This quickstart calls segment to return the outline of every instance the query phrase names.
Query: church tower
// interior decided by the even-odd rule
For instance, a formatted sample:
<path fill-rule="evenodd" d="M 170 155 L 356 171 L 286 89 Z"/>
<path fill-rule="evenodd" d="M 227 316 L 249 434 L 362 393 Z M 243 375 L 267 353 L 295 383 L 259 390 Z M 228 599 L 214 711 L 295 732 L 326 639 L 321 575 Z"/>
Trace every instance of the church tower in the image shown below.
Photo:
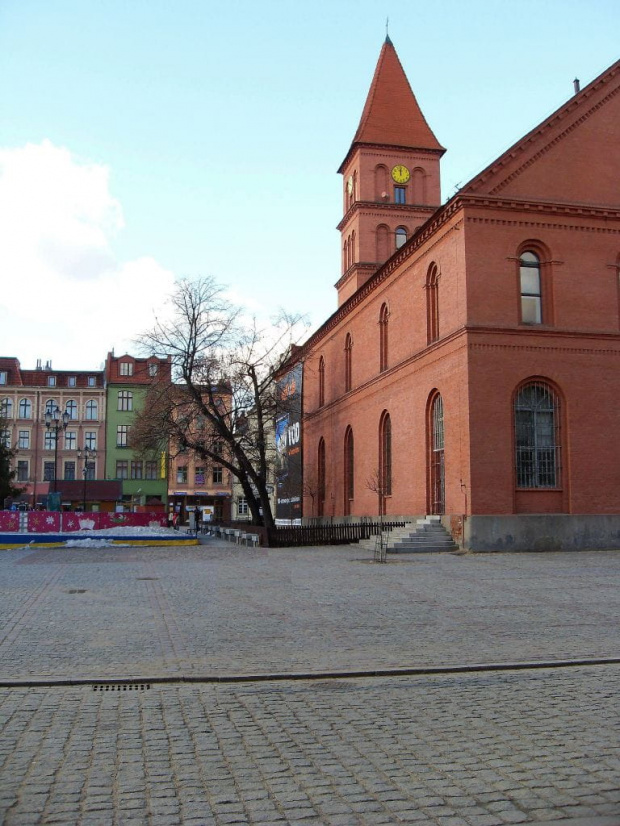
<path fill-rule="evenodd" d="M 344 216 L 338 226 L 342 239 L 342 275 L 337 283 L 339 307 L 433 214 L 440 204 L 440 159 L 444 152 L 422 114 L 390 38 L 386 37 L 378 61 L 359 125 L 350 148 L 338 171 L 343 175 Z"/>

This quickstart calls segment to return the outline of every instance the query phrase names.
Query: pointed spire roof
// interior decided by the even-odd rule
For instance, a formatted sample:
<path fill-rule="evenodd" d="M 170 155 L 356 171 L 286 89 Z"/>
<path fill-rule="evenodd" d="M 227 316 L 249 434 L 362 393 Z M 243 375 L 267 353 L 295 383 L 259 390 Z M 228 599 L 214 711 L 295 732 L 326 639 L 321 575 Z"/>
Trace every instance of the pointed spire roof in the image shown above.
<path fill-rule="evenodd" d="M 397 146 L 406 148 L 435 150 L 444 153 L 444 148 L 440 145 L 425 119 L 414 95 L 390 38 L 386 36 L 378 61 L 359 125 L 353 140 L 352 149 L 354 145 L 359 143 Z"/>

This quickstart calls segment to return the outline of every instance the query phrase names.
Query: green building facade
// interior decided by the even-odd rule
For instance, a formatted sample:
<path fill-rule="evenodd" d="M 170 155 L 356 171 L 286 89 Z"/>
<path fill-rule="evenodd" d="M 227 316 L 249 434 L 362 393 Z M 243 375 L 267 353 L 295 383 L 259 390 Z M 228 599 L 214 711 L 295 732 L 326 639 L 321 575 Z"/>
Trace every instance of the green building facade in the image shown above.
<path fill-rule="evenodd" d="M 166 507 L 168 486 L 166 454 L 144 456 L 130 448 L 131 430 L 137 413 L 143 409 L 151 383 L 171 380 L 171 370 L 170 359 L 159 359 L 155 357 L 140 359 L 127 354 L 117 357 L 109 353 L 106 362 L 106 453 L 105 478 L 122 481 L 122 502 L 125 509 L 130 510 Z"/>

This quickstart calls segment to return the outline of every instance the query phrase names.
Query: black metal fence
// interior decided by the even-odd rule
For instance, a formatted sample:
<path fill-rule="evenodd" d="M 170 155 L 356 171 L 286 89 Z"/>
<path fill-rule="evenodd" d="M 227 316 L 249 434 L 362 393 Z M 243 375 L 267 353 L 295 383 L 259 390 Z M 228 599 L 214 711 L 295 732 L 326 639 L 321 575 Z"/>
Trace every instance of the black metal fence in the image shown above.
<path fill-rule="evenodd" d="M 347 544 L 370 538 L 382 532 L 405 526 L 406 522 L 371 522 L 330 525 L 288 526 L 279 526 L 267 531 L 267 539 L 269 547 L 297 547 L 319 545 L 330 545 Z"/>

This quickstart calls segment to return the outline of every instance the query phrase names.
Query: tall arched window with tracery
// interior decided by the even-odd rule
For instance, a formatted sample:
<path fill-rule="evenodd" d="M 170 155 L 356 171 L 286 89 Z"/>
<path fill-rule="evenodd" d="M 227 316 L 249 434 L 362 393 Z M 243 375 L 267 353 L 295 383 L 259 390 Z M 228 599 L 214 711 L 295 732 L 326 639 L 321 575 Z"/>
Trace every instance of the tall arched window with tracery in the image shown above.
<path fill-rule="evenodd" d="M 345 345 L 344 349 L 345 357 L 345 377 L 344 375 L 345 392 L 349 392 L 352 388 L 352 338 L 350 333 L 347 333 L 345 340 Z"/>
<path fill-rule="evenodd" d="M 318 373 L 318 406 L 321 407 L 325 404 L 325 363 L 324 358 L 322 355 L 319 360 Z"/>
<path fill-rule="evenodd" d="M 426 285 L 427 323 L 427 343 L 429 344 L 435 341 L 439 338 L 439 287 L 438 283 L 439 277 L 439 273 L 437 265 L 433 263 L 429 268 L 427 275 Z"/>
<path fill-rule="evenodd" d="M 388 328 L 389 312 L 387 304 L 385 302 L 381 307 L 379 318 L 379 367 L 381 373 L 388 369 Z"/>
<path fill-rule="evenodd" d="M 386 512 L 386 498 L 392 495 L 392 438 L 391 419 L 388 412 L 384 411 L 381 416 L 379 430 L 379 447 L 378 492 L 380 513 L 384 515 Z"/>
<path fill-rule="evenodd" d="M 350 515 L 352 506 L 352 501 L 354 498 L 354 441 L 352 428 L 348 426 L 345 432 L 344 449 L 344 511 L 345 515 Z"/>
<path fill-rule="evenodd" d="M 443 514 L 445 510 L 445 460 L 444 417 L 443 402 L 441 394 L 437 393 L 431 398 L 429 422 L 429 509 L 431 514 Z"/>
<path fill-rule="evenodd" d="M 317 455 L 317 513 L 319 517 L 324 515 L 326 480 L 325 476 L 326 472 L 325 463 L 325 443 L 323 437 L 319 441 Z"/>
<path fill-rule="evenodd" d="M 521 387 L 515 397 L 514 406 L 515 454 L 515 472 L 517 488 L 556 488 L 560 486 L 561 465 L 560 398 L 551 386 L 542 381 L 532 381 Z"/>

